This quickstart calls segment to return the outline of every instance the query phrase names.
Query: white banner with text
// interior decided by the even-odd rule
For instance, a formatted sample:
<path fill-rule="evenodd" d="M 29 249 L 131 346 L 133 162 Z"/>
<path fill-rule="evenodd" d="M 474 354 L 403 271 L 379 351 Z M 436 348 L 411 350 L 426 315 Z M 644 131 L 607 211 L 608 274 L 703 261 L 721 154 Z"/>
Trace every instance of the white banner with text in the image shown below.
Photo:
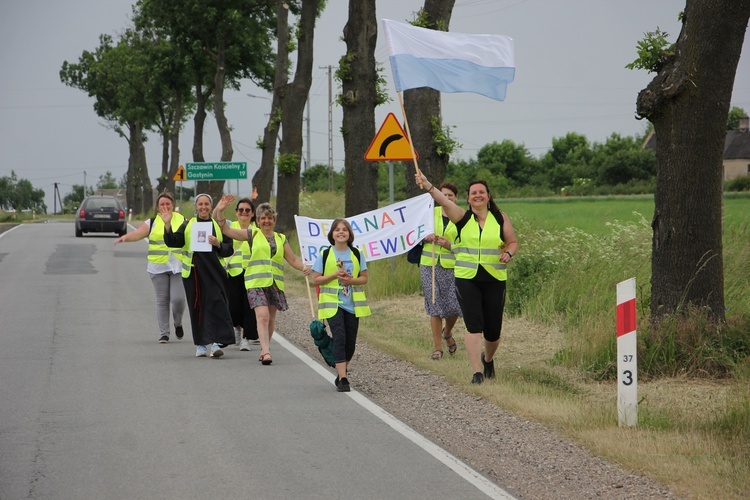
<path fill-rule="evenodd" d="M 354 244 L 362 253 L 368 262 L 395 256 L 406 253 L 426 236 L 434 232 L 433 199 L 428 193 L 362 214 L 346 218 L 353 228 Z M 295 215 L 295 222 L 302 259 L 306 265 L 312 265 L 320 254 L 327 248 L 331 246 L 327 238 L 333 219 L 316 219 Z"/>

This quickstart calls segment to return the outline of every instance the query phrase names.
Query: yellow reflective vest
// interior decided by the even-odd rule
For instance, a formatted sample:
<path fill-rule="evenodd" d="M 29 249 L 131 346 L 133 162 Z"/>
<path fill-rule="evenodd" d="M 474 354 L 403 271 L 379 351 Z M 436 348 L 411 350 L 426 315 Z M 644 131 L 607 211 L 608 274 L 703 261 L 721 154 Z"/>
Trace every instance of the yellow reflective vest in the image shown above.
<path fill-rule="evenodd" d="M 173 253 L 182 263 L 183 257 L 182 249 L 174 249 L 167 247 L 164 241 L 164 237 L 165 225 L 162 218 L 158 215 L 152 220 L 148 240 L 148 261 L 157 264 L 164 264 L 168 263 L 170 253 Z M 184 216 L 177 212 L 173 212 L 170 225 L 173 231 L 176 231 L 184 221 Z"/>
<path fill-rule="evenodd" d="M 254 288 L 262 288 L 271 286 L 275 283 L 280 290 L 284 292 L 284 277 L 283 273 L 284 247 L 286 240 L 285 235 L 274 232 L 274 238 L 277 250 L 275 254 L 271 257 L 271 247 L 264 234 L 258 229 L 252 229 L 252 235 L 251 254 L 245 270 L 245 285 L 247 289 Z"/>
<path fill-rule="evenodd" d="M 239 276 L 245 269 L 249 263 L 250 255 L 249 241 L 233 240 L 233 245 L 234 253 L 230 257 L 226 259 L 226 266 L 227 274 L 232 277 Z M 232 221 L 229 226 L 230 228 L 242 230 L 239 221 Z"/>
<path fill-rule="evenodd" d="M 452 251 L 434 243 L 430 243 L 424 242 L 420 263 L 421 266 L 431 267 L 433 263 L 438 264 L 447 269 L 453 269 L 455 265 L 455 257 Z M 434 207 L 434 215 L 435 235 L 444 237 L 454 243 L 457 236 L 457 229 L 454 223 L 449 221 L 445 227 L 443 222 L 442 207 Z"/>
<path fill-rule="evenodd" d="M 336 314 L 340 302 L 339 297 L 339 292 L 342 288 L 337 278 L 327 283 L 320 286 L 318 317 L 321 320 L 329 318 Z M 352 285 L 351 289 L 354 306 L 354 313 L 356 317 L 362 317 L 371 315 L 371 311 L 366 298 L 363 285 Z M 330 250 L 324 263 L 323 275 L 328 275 L 336 273 L 338 268 L 334 251 Z M 353 270 L 352 277 L 357 278 L 360 274 L 360 265 L 359 260 L 350 249 L 350 258 L 353 264 Z"/>
<path fill-rule="evenodd" d="M 191 275 L 193 266 L 192 260 L 193 254 L 192 250 L 186 250 L 186 248 L 190 248 L 191 235 L 193 224 L 198 221 L 195 216 L 189 220 L 184 232 L 185 246 L 182 248 L 184 257 L 182 263 L 182 277 L 187 278 Z M 219 242 L 223 242 L 223 235 L 217 222 L 212 219 L 211 221 L 213 225 L 214 233 Z"/>
<path fill-rule="evenodd" d="M 477 219 L 472 214 L 463 228 L 453 248 L 456 260 L 455 269 L 455 278 L 470 279 L 476 275 L 479 264 L 483 266 L 491 276 L 500 281 L 507 280 L 506 264 L 499 260 L 501 253 L 500 247 L 504 244 L 500 234 L 501 226 L 490 211 L 481 232 Z"/>

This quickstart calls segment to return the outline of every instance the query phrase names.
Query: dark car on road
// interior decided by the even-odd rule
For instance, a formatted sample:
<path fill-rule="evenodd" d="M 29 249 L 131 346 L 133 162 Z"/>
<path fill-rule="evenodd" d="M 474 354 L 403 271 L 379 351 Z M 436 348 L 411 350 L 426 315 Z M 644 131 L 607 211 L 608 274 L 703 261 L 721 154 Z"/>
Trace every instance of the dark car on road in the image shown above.
<path fill-rule="evenodd" d="M 116 233 L 121 236 L 127 233 L 127 223 L 124 209 L 120 202 L 113 196 L 89 196 L 84 199 L 77 212 L 75 224 L 75 233 L 76 237 L 81 237 L 83 233 L 94 232 L 109 232 Z"/>

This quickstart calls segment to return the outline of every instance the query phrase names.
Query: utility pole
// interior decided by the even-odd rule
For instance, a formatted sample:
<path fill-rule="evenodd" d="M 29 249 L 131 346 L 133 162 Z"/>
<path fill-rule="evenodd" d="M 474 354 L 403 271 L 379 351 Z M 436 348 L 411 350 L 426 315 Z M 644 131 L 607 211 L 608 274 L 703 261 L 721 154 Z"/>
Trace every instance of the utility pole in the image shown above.
<path fill-rule="evenodd" d="M 330 64 L 328 67 L 328 157 L 329 179 L 329 191 L 334 191 L 333 170 L 333 146 L 332 123 L 332 109 L 333 105 L 332 94 L 332 67 Z"/>
<path fill-rule="evenodd" d="M 329 190 L 333 191 L 334 187 L 333 174 L 333 147 L 332 118 L 333 101 L 332 92 L 332 65 L 320 66 L 319 68 L 323 69 L 327 68 L 328 72 L 328 160 L 329 182 Z M 308 98 L 308 128 L 309 126 L 309 96 Z M 308 147 L 309 149 L 309 127 L 308 129 Z M 308 149 L 308 156 L 310 154 Z"/>
<path fill-rule="evenodd" d="M 307 156 L 305 166 L 305 170 L 310 166 L 311 158 L 311 135 L 310 112 L 310 97 L 308 94 L 307 105 L 307 121 L 306 134 L 307 138 L 306 151 Z"/>

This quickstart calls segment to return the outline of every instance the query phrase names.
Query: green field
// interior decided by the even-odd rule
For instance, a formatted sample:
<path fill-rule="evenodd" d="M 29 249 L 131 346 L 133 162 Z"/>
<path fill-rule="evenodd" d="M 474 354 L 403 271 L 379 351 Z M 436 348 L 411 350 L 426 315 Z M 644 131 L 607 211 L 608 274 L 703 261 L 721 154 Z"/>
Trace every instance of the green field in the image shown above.
<path fill-rule="evenodd" d="M 564 198 L 529 200 L 500 200 L 498 206 L 510 216 L 512 221 L 520 219 L 528 223 L 530 227 L 541 227 L 550 231 L 562 230 L 573 227 L 593 235 L 599 235 L 609 232 L 607 224 L 617 221 L 628 223 L 637 222 L 643 217 L 650 223 L 654 212 L 653 196 L 631 196 L 629 197 L 616 197 Z M 725 227 L 750 221 L 750 197 L 734 197 L 725 199 Z"/>

